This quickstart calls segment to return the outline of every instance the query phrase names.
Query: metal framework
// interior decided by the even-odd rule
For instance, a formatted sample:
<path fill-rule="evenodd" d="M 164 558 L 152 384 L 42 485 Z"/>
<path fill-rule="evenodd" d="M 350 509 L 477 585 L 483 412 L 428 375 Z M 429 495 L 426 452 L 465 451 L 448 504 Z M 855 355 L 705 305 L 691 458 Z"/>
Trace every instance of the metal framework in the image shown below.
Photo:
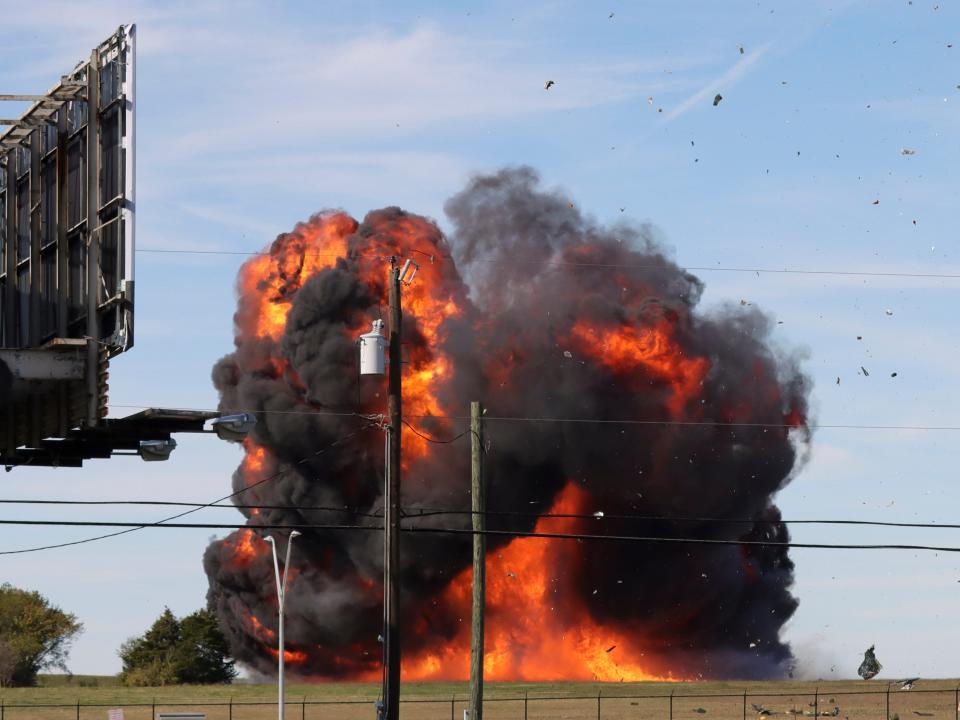
<path fill-rule="evenodd" d="M 0 462 L 11 465 L 30 455 L 35 463 L 45 454 L 35 451 L 46 438 L 65 438 L 76 429 L 90 431 L 103 424 L 107 411 L 108 360 L 133 346 L 135 170 L 135 25 L 120 28 L 44 95 L 0 95 L 0 101 L 32 101 L 32 105 L 16 120 L 0 120 L 7 128 L 0 136 Z"/>

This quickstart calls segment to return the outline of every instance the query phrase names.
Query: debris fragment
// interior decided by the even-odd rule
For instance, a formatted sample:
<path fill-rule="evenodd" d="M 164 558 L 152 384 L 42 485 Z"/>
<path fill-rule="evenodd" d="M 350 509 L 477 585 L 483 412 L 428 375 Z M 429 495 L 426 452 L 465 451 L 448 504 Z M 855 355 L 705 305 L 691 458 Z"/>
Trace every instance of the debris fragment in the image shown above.
<path fill-rule="evenodd" d="M 840 377 L 838 376 L 836 380 L 836 384 L 839 385 L 840 383 Z"/>
<path fill-rule="evenodd" d="M 612 19 L 613 18 L 615 14 L 614 12 L 610 12 L 608 16 L 608 19 Z"/>
<path fill-rule="evenodd" d="M 869 377 L 869 373 L 864 366 L 861 366 L 861 370 L 863 374 L 865 377 Z"/>
<path fill-rule="evenodd" d="M 875 653 L 875 646 L 872 645 L 865 651 L 863 660 L 858 669 L 858 675 L 866 681 L 876 676 L 882 668 L 882 666 L 877 659 Z"/>
<path fill-rule="evenodd" d="M 568 358 L 568 359 L 573 357 L 571 352 L 568 350 L 564 350 L 563 353 L 564 357 Z"/>
<path fill-rule="evenodd" d="M 693 712 L 699 714 L 705 714 L 707 713 L 706 709 L 705 709 L 701 707 L 693 708 Z"/>
<path fill-rule="evenodd" d="M 914 711 L 914 714 L 921 717 L 933 717 L 934 713 L 930 712 Z"/>
<path fill-rule="evenodd" d="M 744 54 L 744 50 L 743 46 L 738 46 L 739 52 L 742 56 Z"/>
<path fill-rule="evenodd" d="M 888 309 L 885 310 L 885 314 L 888 316 L 892 316 L 894 314 L 892 310 L 888 308 Z"/>
<path fill-rule="evenodd" d="M 908 148 L 902 148 L 901 151 L 901 155 L 906 156 L 908 156 L 915 155 L 916 151 L 912 149 Z"/>
<path fill-rule="evenodd" d="M 748 301 L 744 299 L 741 299 L 740 302 L 741 306 L 748 306 L 752 304 Z"/>
<path fill-rule="evenodd" d="M 879 199 L 877 199 L 872 202 L 873 205 L 879 205 Z"/>
<path fill-rule="evenodd" d="M 605 653 L 609 653 L 613 651 L 616 647 L 616 645 L 613 645 L 607 649 Z"/>
<path fill-rule="evenodd" d="M 892 374 L 891 372 L 891 377 L 893 378 L 897 377 L 898 373 L 897 372 L 893 372 Z"/>
<path fill-rule="evenodd" d="M 921 679 L 918 677 L 909 678 L 897 681 L 900 687 L 898 688 L 902 691 L 908 691 L 912 689 L 914 684 Z"/>
<path fill-rule="evenodd" d="M 602 511 L 597 511 L 593 513 L 594 517 L 599 519 L 604 517 L 604 512 Z"/>
<path fill-rule="evenodd" d="M 716 94 L 713 100 L 713 106 L 717 106 L 723 100 L 722 95 L 718 93 L 719 94 Z"/>
<path fill-rule="evenodd" d="M 764 706 L 751 703 L 751 706 L 756 713 L 761 716 L 769 716 L 775 714 L 777 714 Z"/>
<path fill-rule="evenodd" d="M 544 90 L 548 90 L 556 83 L 552 80 L 547 80 L 544 85 Z"/>

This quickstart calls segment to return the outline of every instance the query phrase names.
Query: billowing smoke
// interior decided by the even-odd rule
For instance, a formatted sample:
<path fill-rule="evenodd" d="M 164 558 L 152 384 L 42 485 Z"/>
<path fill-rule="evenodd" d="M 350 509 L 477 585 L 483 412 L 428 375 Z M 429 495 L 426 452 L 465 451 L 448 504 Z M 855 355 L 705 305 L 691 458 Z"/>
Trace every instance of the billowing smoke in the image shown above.
<path fill-rule="evenodd" d="M 360 224 L 340 211 L 322 212 L 276 240 L 267 253 L 250 260 L 240 272 L 235 348 L 212 372 L 224 412 L 256 410 L 259 421 L 233 479 L 238 504 L 282 506 L 278 509 L 243 509 L 250 527 L 211 544 L 204 557 L 210 595 L 238 660 L 257 671 L 272 673 L 276 659 L 276 602 L 269 549 L 257 524 L 379 524 L 383 487 L 384 435 L 368 418 L 385 410 L 385 380 L 358 376 L 356 338 L 385 313 L 389 257 L 414 259 L 421 270 L 404 292 L 404 411 L 412 428 L 404 428 L 402 501 L 408 527 L 469 528 L 468 514 L 422 514 L 420 510 L 469 509 L 469 434 L 447 443 L 464 431 L 471 399 L 486 405 L 489 529 L 727 540 L 788 540 L 772 497 L 789 481 L 809 443 L 806 421 L 809 381 L 794 358 L 773 347 L 770 318 L 752 305 L 731 304 L 709 313 L 697 310 L 704 283 L 672 263 L 644 225 L 603 226 L 583 215 L 566 196 L 540 189 L 536 172 L 522 167 L 475 178 L 445 205 L 453 229 L 449 241 L 432 221 L 394 208 L 373 211 Z M 792 653 L 779 634 L 795 610 L 792 561 L 783 547 L 489 538 L 487 676 L 492 679 L 754 678 L 784 675 L 792 665 Z M 375 530 L 308 530 L 294 545 L 287 613 L 287 667 L 303 677 L 375 678 L 380 667 L 382 535 Z M 469 659 L 470 536 L 407 532 L 402 539 L 402 638 L 407 679 L 465 678 Z M 537 517 L 551 513 L 584 515 L 588 518 Z"/>

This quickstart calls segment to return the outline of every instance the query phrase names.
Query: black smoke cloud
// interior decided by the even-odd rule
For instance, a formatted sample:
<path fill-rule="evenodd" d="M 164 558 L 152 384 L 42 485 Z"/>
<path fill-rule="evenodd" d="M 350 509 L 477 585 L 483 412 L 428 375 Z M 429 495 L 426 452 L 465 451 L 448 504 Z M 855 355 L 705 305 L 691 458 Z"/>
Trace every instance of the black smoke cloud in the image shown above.
<path fill-rule="evenodd" d="M 285 333 L 278 342 L 238 334 L 236 350 L 217 363 L 212 374 L 224 411 L 260 411 L 254 440 L 268 448 L 282 474 L 238 497 L 238 503 L 345 508 L 356 512 L 287 509 L 263 511 L 249 523 L 379 523 L 372 515 L 382 507 L 383 435 L 363 419 L 339 413 L 384 411 L 382 383 L 357 379 L 356 347 L 349 332 L 379 315 L 385 294 L 383 264 L 370 273 L 371 257 L 401 253 L 411 225 L 431 248 L 433 294 L 454 301 L 461 311 L 443 322 L 433 343 L 426 340 L 419 317 L 404 314 L 405 357 L 411 371 L 427 367 L 442 352 L 452 369 L 437 398 L 446 415 L 463 417 L 472 398 L 484 401 L 490 417 L 543 419 L 488 422 L 487 482 L 489 510 L 547 512 L 564 486 L 575 482 L 589 497 L 587 512 L 682 518 L 728 518 L 730 523 L 608 518 L 579 523 L 578 530 L 625 535 L 785 541 L 790 538 L 772 498 L 795 474 L 809 441 L 804 422 L 810 384 L 794 356 L 775 349 L 770 318 L 754 306 L 729 305 L 707 314 L 697 309 L 705 285 L 670 261 L 647 226 L 604 226 L 586 217 L 561 193 L 542 190 L 536 173 L 525 167 L 476 177 L 444 206 L 452 227 L 449 242 L 433 223 L 395 208 L 373 211 L 351 230 L 346 258 L 308 278 L 294 293 Z M 758 678 L 784 675 L 794 659 L 779 633 L 798 605 L 792 593 L 793 566 L 785 547 L 569 542 L 561 590 L 599 624 L 610 624 L 642 639 L 648 658 L 679 676 Z M 381 535 L 371 531 L 316 530 L 297 540 L 292 564 L 297 575 L 287 600 L 288 647 L 308 655 L 291 669 L 305 676 L 355 677 L 379 668 Z M 460 630 L 459 612 L 435 600 L 450 578 L 470 563 L 469 537 L 411 533 L 403 539 L 402 572 L 405 653 L 446 643 Z M 212 542 L 204 556 L 211 605 L 216 607 L 238 661 L 269 674 L 276 664 L 248 620 L 251 613 L 267 628 L 275 625 L 276 605 L 269 555 L 262 553 L 249 563 L 235 563 L 229 539 Z M 683 358 L 709 363 L 691 395 L 675 408 L 675 388 L 657 371 L 637 365 L 627 374 L 578 349 L 573 328 L 580 322 L 600 329 L 599 333 L 667 327 Z M 404 506 L 469 508 L 469 455 L 465 442 L 431 446 L 430 456 L 413 461 L 403 478 Z M 464 428 L 458 420 L 418 419 L 417 428 L 438 437 L 451 437 Z M 531 530 L 537 519 L 494 515 L 487 522 L 492 529 Z M 467 528 L 465 515 L 412 519 L 411 524 Z M 275 241 L 274 249 L 294 247 L 318 218 Z M 638 420 L 642 423 L 558 422 L 549 419 Z M 280 373 L 265 358 L 284 357 L 289 367 Z M 236 323 L 243 325 L 246 300 L 241 296 Z M 243 488 L 243 472 L 236 471 L 233 489 Z"/>

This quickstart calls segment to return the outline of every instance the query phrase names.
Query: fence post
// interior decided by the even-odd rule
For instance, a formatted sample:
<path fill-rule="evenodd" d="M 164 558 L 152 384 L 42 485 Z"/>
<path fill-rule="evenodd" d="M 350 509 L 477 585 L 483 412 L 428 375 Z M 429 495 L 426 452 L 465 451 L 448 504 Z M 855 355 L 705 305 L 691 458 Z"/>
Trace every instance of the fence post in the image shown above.
<path fill-rule="evenodd" d="M 597 720 L 601 720 L 601 699 L 602 689 L 598 689 L 597 704 Z"/>
<path fill-rule="evenodd" d="M 80 720 L 80 700 L 78 697 L 76 705 L 76 720 Z"/>
<path fill-rule="evenodd" d="M 669 720 L 673 720 L 673 699 L 674 691 L 675 690 L 671 689 L 669 700 Z"/>
<path fill-rule="evenodd" d="M 451 711 L 450 720 L 455 720 L 455 695 L 452 695 L 451 700 Z"/>
<path fill-rule="evenodd" d="M 888 681 L 886 689 L 886 716 L 887 720 L 890 720 L 890 684 Z"/>
<path fill-rule="evenodd" d="M 524 720 L 528 720 L 528 691 L 525 691 L 524 702 Z M 960 690 L 957 691 L 960 692 Z M 960 718 L 957 719 L 960 720 Z"/>
<path fill-rule="evenodd" d="M 819 717 L 819 687 L 815 688 L 814 712 L 814 718 Z"/>
<path fill-rule="evenodd" d="M 955 692 L 956 713 L 955 716 L 956 720 L 960 720 L 960 687 L 959 685 Z"/>
<path fill-rule="evenodd" d="M 747 690 L 744 688 L 742 706 L 743 716 L 743 720 L 746 720 L 747 716 Z"/>
<path fill-rule="evenodd" d="M 152 701 L 151 710 L 151 720 L 155 720 L 156 716 L 156 712 L 155 708 L 156 704 L 156 701 L 155 696 Z"/>
<path fill-rule="evenodd" d="M 233 715 L 232 694 L 229 699 L 229 720 L 233 720 Z M 155 718 L 151 718 L 151 720 L 155 720 Z"/>

